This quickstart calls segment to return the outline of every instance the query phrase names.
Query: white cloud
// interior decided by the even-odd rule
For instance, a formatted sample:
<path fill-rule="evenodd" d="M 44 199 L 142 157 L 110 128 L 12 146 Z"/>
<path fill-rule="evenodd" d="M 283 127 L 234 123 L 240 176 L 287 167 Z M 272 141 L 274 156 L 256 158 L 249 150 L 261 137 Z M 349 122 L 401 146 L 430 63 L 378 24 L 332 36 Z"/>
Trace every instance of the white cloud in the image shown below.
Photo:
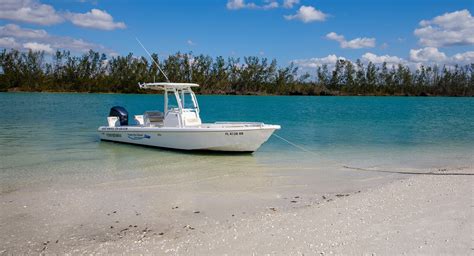
<path fill-rule="evenodd" d="M 187 42 L 188 45 L 192 46 L 196 45 L 195 42 L 191 41 L 193 40 L 188 39 Z"/>
<path fill-rule="evenodd" d="M 248 5 L 243 1 L 245 0 L 229 0 L 226 5 L 227 9 L 234 10 L 242 9 L 244 8 L 248 8 Z"/>
<path fill-rule="evenodd" d="M 70 13 L 66 15 L 69 20 L 74 24 L 82 27 L 98 29 L 107 30 L 122 29 L 126 28 L 125 23 L 121 22 L 114 22 L 113 18 L 110 14 L 105 11 L 97 9 L 93 9 L 86 13 L 80 14 L 82 13 Z"/>
<path fill-rule="evenodd" d="M 127 28 L 124 22 L 114 22 L 113 17 L 105 11 L 97 9 L 93 9 L 86 13 L 74 13 L 70 12 L 66 13 L 57 12 L 53 6 L 44 4 L 37 0 L 0 0 L 0 19 L 4 19 L 43 25 L 50 25 L 60 23 L 67 19 L 77 26 L 106 30 L 121 29 Z"/>
<path fill-rule="evenodd" d="M 24 48 L 29 49 L 33 51 L 43 51 L 50 54 L 54 51 L 50 44 L 43 44 L 35 42 L 27 42 L 29 43 L 24 43 L 23 46 Z"/>
<path fill-rule="evenodd" d="M 0 0 L 0 19 L 4 19 L 37 24 L 44 25 L 50 25 L 59 23 L 63 21 L 63 18 L 56 11 L 51 5 L 43 4 L 38 1 L 34 0 Z"/>
<path fill-rule="evenodd" d="M 352 40 L 348 41 L 347 41 L 343 35 L 339 35 L 335 32 L 331 32 L 326 35 L 327 40 L 328 39 L 333 40 L 339 42 L 341 48 L 349 48 L 354 49 L 367 48 L 371 48 L 375 47 L 376 42 L 376 38 L 365 38 L 367 37 L 361 38 L 356 38 Z"/>
<path fill-rule="evenodd" d="M 469 51 L 462 53 L 458 53 L 451 56 L 447 56 L 444 52 L 440 52 L 437 48 L 430 47 L 426 47 L 421 49 L 414 49 L 410 50 L 410 59 L 413 63 L 422 64 L 435 64 L 442 65 L 446 64 L 451 66 L 456 64 L 463 65 L 474 63 L 474 51 Z"/>
<path fill-rule="evenodd" d="M 0 35 L 3 36 L 8 36 L 24 38 L 33 38 L 31 39 L 40 38 L 44 38 L 48 36 L 48 33 L 44 30 L 38 30 L 21 28 L 21 27 L 15 24 L 8 24 L 4 26 L 0 26 Z"/>
<path fill-rule="evenodd" d="M 293 6 L 299 4 L 300 2 L 300 0 L 284 0 L 283 5 L 283 7 L 288 8 L 293 8 Z"/>
<path fill-rule="evenodd" d="M 455 54 L 456 55 L 452 56 L 451 60 L 453 63 L 464 64 L 469 64 L 474 63 L 474 51 L 469 51 L 467 52 Z"/>
<path fill-rule="evenodd" d="M 474 44 L 474 19 L 469 11 L 465 9 L 466 10 L 462 10 L 444 14 L 436 17 L 431 20 L 423 20 L 419 23 L 420 27 L 415 30 L 414 33 L 419 39 L 419 43 L 424 46 L 435 47 L 440 47 L 458 45 L 470 45 Z"/>
<path fill-rule="evenodd" d="M 0 39 L 0 47 L 9 49 L 13 48 L 17 48 L 21 46 L 16 42 L 16 40 L 14 38 L 10 37 L 3 37 L 1 38 Z"/>
<path fill-rule="evenodd" d="M 342 57 L 338 57 L 334 54 L 332 54 L 325 57 L 319 58 L 302 59 L 291 61 L 296 65 L 305 68 L 315 68 L 319 67 L 323 65 L 334 65 L 337 61 L 337 60 L 341 59 L 345 60 L 346 59 Z"/>
<path fill-rule="evenodd" d="M 284 18 L 288 20 L 292 20 L 297 19 L 295 20 L 300 20 L 305 23 L 307 23 L 317 21 L 325 21 L 327 17 L 327 14 L 323 13 L 322 11 L 318 10 L 311 6 L 306 6 L 302 5 L 299 9 L 296 14 L 292 15 L 285 15 Z"/>
<path fill-rule="evenodd" d="M 345 40 L 344 36 L 340 35 L 338 35 L 338 34 L 334 32 L 331 32 L 326 35 L 327 40 L 328 39 L 338 41 L 338 42 L 345 41 Z"/>
<path fill-rule="evenodd" d="M 410 60 L 416 62 L 441 62 L 447 59 L 445 53 L 441 52 L 436 48 L 432 47 L 424 47 L 426 48 L 418 49 L 411 49 L 410 52 Z"/>
<path fill-rule="evenodd" d="M 62 50 L 63 49 L 70 50 L 74 52 L 79 52 L 83 53 L 89 51 L 90 49 L 107 53 L 111 55 L 117 54 L 115 52 L 101 45 L 85 41 L 82 39 L 77 39 L 69 37 L 65 37 L 53 36 L 47 41 L 50 41 L 54 48 Z"/>
<path fill-rule="evenodd" d="M 85 41 L 81 39 L 77 39 L 69 37 L 59 36 L 52 35 L 43 30 L 37 30 L 26 28 L 11 24 L 0 26 L 0 37 L 3 43 L 0 46 L 8 49 L 12 48 L 21 50 L 28 49 L 39 49 L 40 45 L 46 45 L 50 46 L 43 49 L 47 52 L 50 52 L 49 47 L 53 50 L 69 50 L 75 53 L 84 53 L 91 49 L 97 51 L 103 52 L 111 55 L 115 55 L 115 52 L 101 45 Z"/>
<path fill-rule="evenodd" d="M 342 48 L 348 48 L 355 49 L 366 48 L 370 48 L 375 47 L 375 38 L 355 38 L 355 39 L 348 41 L 342 42 L 341 45 Z"/>
<path fill-rule="evenodd" d="M 406 61 L 401 58 L 396 56 L 384 55 L 378 55 L 368 52 L 361 56 L 361 60 L 366 63 L 371 62 L 374 64 L 382 64 L 385 62 L 389 66 L 397 65 L 401 63 L 406 63 Z"/>
<path fill-rule="evenodd" d="M 279 6 L 278 2 L 272 1 L 269 2 L 261 7 L 263 9 L 268 10 L 266 9 L 271 9 L 278 8 Z"/>
<path fill-rule="evenodd" d="M 280 7 L 279 6 L 278 2 L 274 1 L 266 1 L 266 4 L 262 5 L 258 5 L 252 2 L 246 3 L 245 0 L 228 0 L 227 4 L 226 5 L 227 9 L 231 10 L 248 9 L 261 9 L 265 10 L 272 9 Z"/>
<path fill-rule="evenodd" d="M 464 65 L 474 63 L 474 51 L 468 51 L 463 53 L 459 53 L 449 57 L 444 53 L 437 50 L 439 49 L 422 48 L 424 49 L 412 50 L 410 52 L 410 59 L 406 60 L 398 56 L 384 55 L 379 55 L 369 52 L 362 55 L 359 59 L 364 63 L 368 63 L 370 62 L 378 66 L 384 63 L 389 67 L 397 66 L 398 64 L 402 64 L 412 69 L 416 69 L 424 65 L 436 65 L 440 66 L 445 65 L 452 68 L 455 64 Z M 330 70 L 334 68 L 337 60 L 341 59 L 353 62 L 353 61 L 340 56 L 339 57 L 334 54 L 333 54 L 320 58 L 300 59 L 291 61 L 303 70 L 314 69 L 323 65 L 326 64 Z"/>

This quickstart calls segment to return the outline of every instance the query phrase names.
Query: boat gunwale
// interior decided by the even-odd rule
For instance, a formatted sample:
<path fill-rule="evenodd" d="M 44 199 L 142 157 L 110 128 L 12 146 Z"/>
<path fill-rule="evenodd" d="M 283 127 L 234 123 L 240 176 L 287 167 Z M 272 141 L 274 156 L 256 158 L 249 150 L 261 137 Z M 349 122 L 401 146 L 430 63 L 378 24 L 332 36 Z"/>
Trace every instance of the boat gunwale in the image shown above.
<path fill-rule="evenodd" d="M 215 132 L 238 131 L 247 131 L 270 130 L 276 130 L 281 129 L 281 125 L 275 125 L 266 124 L 259 126 L 240 126 L 218 127 L 180 127 L 155 127 L 133 126 L 122 126 L 116 127 L 102 126 L 98 128 L 98 132 L 131 132 L 129 131 L 136 132 Z M 121 128 L 128 128 L 126 129 L 119 129 Z"/>

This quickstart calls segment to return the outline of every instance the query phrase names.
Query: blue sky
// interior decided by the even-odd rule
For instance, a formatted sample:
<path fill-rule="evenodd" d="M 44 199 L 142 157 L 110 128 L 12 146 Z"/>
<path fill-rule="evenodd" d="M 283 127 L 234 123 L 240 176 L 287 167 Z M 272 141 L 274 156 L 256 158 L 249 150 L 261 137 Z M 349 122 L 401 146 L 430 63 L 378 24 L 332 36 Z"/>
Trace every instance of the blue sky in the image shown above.
<path fill-rule="evenodd" d="M 202 1 L 180 0 L 147 1 L 141 0 L 130 1 L 120 0 L 65 0 L 61 1 L 33 0 L 0 0 L 0 48 L 35 49 L 53 51 L 59 48 L 69 48 L 78 53 L 89 47 L 112 54 L 126 54 L 130 52 L 139 55 L 146 55 L 134 39 L 138 36 L 150 51 L 166 55 L 179 51 L 237 57 L 253 55 L 277 59 L 281 65 L 294 61 L 303 67 L 311 67 L 340 58 L 356 59 L 361 57 L 365 60 L 414 63 L 448 63 L 452 62 L 469 63 L 474 61 L 474 34 L 473 1 L 454 0 L 411 0 L 386 1 L 366 0 L 321 0 L 317 1 L 301 0 L 244 0 L 210 0 Z M 43 31 L 47 32 L 47 37 L 26 37 L 27 31 Z"/>

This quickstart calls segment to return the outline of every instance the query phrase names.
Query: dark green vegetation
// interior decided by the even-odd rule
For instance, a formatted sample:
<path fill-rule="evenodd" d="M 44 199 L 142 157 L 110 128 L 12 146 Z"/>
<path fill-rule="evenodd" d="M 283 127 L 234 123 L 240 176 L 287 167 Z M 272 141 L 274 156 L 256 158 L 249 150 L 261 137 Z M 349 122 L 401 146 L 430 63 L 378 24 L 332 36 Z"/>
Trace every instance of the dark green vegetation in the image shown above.
<path fill-rule="evenodd" d="M 423 66 L 414 71 L 401 64 L 396 67 L 389 67 L 385 64 L 377 66 L 372 63 L 364 64 L 358 59 L 355 63 L 339 60 L 332 71 L 326 66 L 319 67 L 316 74 L 298 74 L 298 69 L 292 64 L 285 67 L 278 66 L 276 60 L 270 61 L 266 58 L 253 57 L 235 58 L 212 57 L 204 55 L 183 54 L 178 52 L 159 63 L 172 82 L 194 82 L 202 85 L 196 92 L 210 94 L 270 94 L 293 95 L 429 95 L 474 96 L 474 64 L 453 67 Z M 81 56 L 75 56 L 66 51 L 58 51 L 50 57 L 41 52 L 20 52 L 16 50 L 3 50 L 0 54 L 0 91 L 15 91 L 108 92 L 138 93 L 143 91 L 138 88 L 137 82 L 165 81 L 163 75 L 157 73 L 157 67 L 145 58 L 129 55 L 109 58 L 97 52 L 91 51 Z M 153 58 L 158 61 L 158 55 L 153 54 Z"/>

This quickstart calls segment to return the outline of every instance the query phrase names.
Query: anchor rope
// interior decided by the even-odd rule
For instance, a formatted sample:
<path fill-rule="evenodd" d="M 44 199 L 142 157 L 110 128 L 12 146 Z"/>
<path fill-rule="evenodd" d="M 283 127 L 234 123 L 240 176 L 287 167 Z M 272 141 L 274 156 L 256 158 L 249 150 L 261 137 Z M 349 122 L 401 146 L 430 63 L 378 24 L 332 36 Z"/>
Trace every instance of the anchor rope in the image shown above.
<path fill-rule="evenodd" d="M 272 135 L 293 146 L 305 152 L 321 157 L 328 161 L 338 165 L 345 167 L 346 166 L 342 163 L 329 159 L 321 154 L 315 152 L 305 148 L 284 138 L 279 135 L 278 135 L 275 133 L 272 134 Z"/>
<path fill-rule="evenodd" d="M 319 155 L 314 152 L 304 148 L 304 147 L 298 145 L 278 135 L 274 133 L 272 135 L 280 139 L 297 148 L 303 151 L 314 154 Z"/>
<path fill-rule="evenodd" d="M 415 171 L 406 171 L 386 170 L 382 170 L 378 168 L 376 169 L 370 169 L 358 167 L 354 167 L 337 161 L 335 161 L 315 152 L 305 148 L 284 138 L 277 134 L 273 133 L 272 135 L 296 148 L 308 153 L 312 154 L 317 155 L 326 159 L 326 161 L 331 162 L 342 167 L 346 169 L 359 171 L 374 172 L 379 172 L 399 174 L 418 175 L 466 175 L 464 176 L 474 175 L 474 173 L 453 172 L 447 173 L 443 173 L 441 169 L 438 169 L 438 172 L 434 171 L 425 172 Z M 461 171 L 464 168 L 460 168 Z M 443 170 L 446 171 L 446 169 Z"/>
<path fill-rule="evenodd" d="M 343 168 L 355 170 L 370 171 L 379 171 L 377 170 L 373 170 L 362 168 L 356 167 L 352 167 L 344 163 L 338 162 L 323 156 L 323 155 L 307 149 L 286 139 L 275 133 L 272 134 L 272 135 L 289 144 L 305 152 L 313 154 L 323 158 L 327 161 L 330 162 L 334 163 L 334 164 L 342 166 Z"/>
<path fill-rule="evenodd" d="M 474 174 L 470 173 L 466 174 L 467 173 L 442 173 L 430 171 L 430 172 L 402 171 L 395 171 L 376 169 L 370 169 L 358 167 L 354 167 L 341 162 L 335 161 L 313 151 L 307 149 L 282 137 L 281 136 L 274 133 L 272 135 L 289 144 L 305 152 L 313 154 L 323 158 L 327 160 L 325 161 L 331 162 L 342 167 L 346 169 L 363 171 L 374 172 L 394 173 L 399 174 L 411 174 L 432 175 L 474 175 Z"/>

